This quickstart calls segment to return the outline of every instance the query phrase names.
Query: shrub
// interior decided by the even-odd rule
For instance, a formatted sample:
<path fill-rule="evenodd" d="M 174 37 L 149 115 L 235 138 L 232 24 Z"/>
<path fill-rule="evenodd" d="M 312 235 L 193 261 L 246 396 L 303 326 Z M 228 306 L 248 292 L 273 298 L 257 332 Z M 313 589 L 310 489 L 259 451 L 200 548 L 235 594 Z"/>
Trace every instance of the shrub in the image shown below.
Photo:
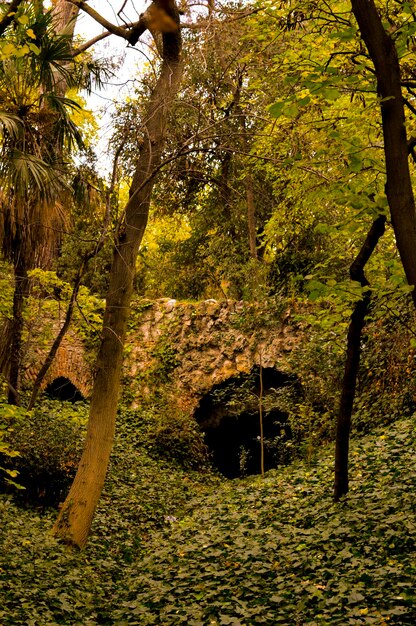
<path fill-rule="evenodd" d="M 209 460 L 208 449 L 204 442 L 203 435 L 195 421 L 190 415 L 178 409 L 173 408 L 168 412 L 156 413 L 154 420 L 154 426 L 149 433 L 149 451 L 151 455 L 179 464 L 183 469 L 192 470 L 199 470 L 207 467 Z"/>
<path fill-rule="evenodd" d="M 3 416 L 0 420 L 0 480 L 6 484 L 17 488 L 21 487 L 13 480 L 17 476 L 18 472 L 10 460 L 20 455 L 17 451 L 13 450 L 7 440 L 8 430 L 8 426 Z M 20 409 L 17 407 L 9 405 L 7 407 L 7 412 L 10 416 L 15 414 Z"/>
<path fill-rule="evenodd" d="M 18 472 L 16 482 L 23 488 L 18 495 L 25 503 L 37 503 L 46 506 L 55 506 L 60 502 L 74 477 L 82 450 L 86 419 L 86 405 L 82 403 L 76 405 L 49 400 L 43 402 L 42 406 L 31 412 L 14 411 L 7 405 L 0 405 L 1 421 L 7 424 L 5 443 L 19 454 L 11 460 L 5 458 L 3 465 Z M 11 489 L 5 478 L 0 476 L 0 486 L 5 492 Z"/>

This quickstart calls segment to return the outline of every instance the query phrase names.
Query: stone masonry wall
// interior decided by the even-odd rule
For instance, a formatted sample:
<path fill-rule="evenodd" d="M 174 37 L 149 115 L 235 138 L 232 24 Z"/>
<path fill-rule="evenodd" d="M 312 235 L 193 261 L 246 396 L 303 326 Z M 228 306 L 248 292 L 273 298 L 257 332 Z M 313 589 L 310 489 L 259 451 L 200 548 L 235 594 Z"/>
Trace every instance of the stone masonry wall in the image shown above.
<path fill-rule="evenodd" d="M 162 299 L 155 302 L 139 301 L 133 303 L 126 346 L 123 373 L 123 394 L 133 407 L 139 406 L 140 402 L 161 390 L 175 400 L 181 408 L 193 410 L 203 395 L 210 391 L 213 386 L 244 373 L 249 373 L 253 367 L 261 362 L 263 367 L 274 367 L 289 374 L 287 356 L 300 338 L 300 330 L 293 321 L 289 309 L 278 302 L 263 304 L 253 304 L 228 300 L 221 301 L 211 300 L 194 303 L 186 303 L 168 299 Z M 43 384 L 43 389 L 56 378 L 63 377 L 71 381 L 86 398 L 90 396 L 93 380 L 92 371 L 93 355 L 87 355 L 80 340 L 72 329 L 65 338 Z M 27 354 L 25 380 L 33 382 L 60 324 L 50 322 L 50 341 L 42 344 L 34 344 Z"/>
<path fill-rule="evenodd" d="M 194 409 L 201 397 L 215 385 L 243 373 L 249 373 L 253 367 L 261 362 L 263 367 L 272 367 L 288 372 L 287 356 L 299 339 L 300 331 L 292 320 L 290 311 L 279 302 L 257 305 L 242 302 L 209 300 L 196 303 L 183 303 L 175 300 L 163 299 L 153 303 L 143 304 L 132 311 L 133 327 L 128 336 L 124 369 L 124 384 L 131 396 L 133 406 L 137 406 L 141 398 L 154 392 L 158 385 L 169 385 L 170 391 L 182 408 Z"/>

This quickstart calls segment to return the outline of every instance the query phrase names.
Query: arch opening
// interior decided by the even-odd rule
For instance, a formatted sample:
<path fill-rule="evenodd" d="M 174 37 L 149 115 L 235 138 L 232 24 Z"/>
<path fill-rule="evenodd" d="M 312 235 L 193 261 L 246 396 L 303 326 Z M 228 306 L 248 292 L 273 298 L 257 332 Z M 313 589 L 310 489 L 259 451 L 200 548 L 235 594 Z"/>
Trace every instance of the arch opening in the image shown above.
<path fill-rule="evenodd" d="M 48 397 L 56 400 L 65 401 L 73 403 L 82 401 L 86 401 L 84 397 L 74 384 L 66 377 L 58 377 L 48 384 L 44 392 Z"/>
<path fill-rule="evenodd" d="M 260 409 L 260 370 L 257 365 L 249 374 L 229 379 L 215 386 L 201 400 L 194 415 L 205 436 L 205 441 L 211 453 L 213 464 L 226 478 L 235 478 L 247 475 L 259 474 L 261 470 Z M 263 368 L 261 372 L 263 391 L 262 403 L 265 471 L 292 461 L 292 432 L 288 417 L 288 403 L 293 393 L 299 392 L 299 385 L 294 377 L 272 368 Z"/>

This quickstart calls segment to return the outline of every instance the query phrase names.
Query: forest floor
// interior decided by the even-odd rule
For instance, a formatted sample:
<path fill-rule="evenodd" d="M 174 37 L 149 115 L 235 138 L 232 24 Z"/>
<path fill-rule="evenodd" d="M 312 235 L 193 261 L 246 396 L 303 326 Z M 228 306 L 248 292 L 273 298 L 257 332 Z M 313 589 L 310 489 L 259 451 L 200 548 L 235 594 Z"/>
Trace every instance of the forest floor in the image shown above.
<path fill-rule="evenodd" d="M 1 537 L 0 568 L 0 625 L 7 626 L 104 625 L 235 625 L 303 625 L 416 624 L 416 475 L 415 460 L 416 416 L 353 440 L 351 452 L 351 489 L 347 500 L 334 504 L 332 500 L 333 448 L 323 448 L 312 463 L 297 462 L 259 477 L 229 480 L 157 462 L 125 439 L 118 441 L 106 490 L 87 547 L 83 552 L 73 552 L 53 539 L 49 532 L 56 512 L 17 506 L 9 496 L 0 495 Z"/>

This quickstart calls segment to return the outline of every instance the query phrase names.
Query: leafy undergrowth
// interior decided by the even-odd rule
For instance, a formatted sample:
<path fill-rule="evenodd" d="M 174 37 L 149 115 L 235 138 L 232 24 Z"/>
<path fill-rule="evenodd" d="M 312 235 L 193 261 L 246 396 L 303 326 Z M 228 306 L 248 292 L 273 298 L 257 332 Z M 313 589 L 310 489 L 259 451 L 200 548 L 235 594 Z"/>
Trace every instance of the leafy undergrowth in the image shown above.
<path fill-rule="evenodd" d="M 53 517 L 15 508 L 9 498 L 0 500 L 3 542 L 0 566 L 0 623 L 5 626 L 24 624 L 37 626 L 114 624 L 118 626 L 135 625 L 221 625 L 282 624 L 287 625 L 416 624 L 415 584 L 416 576 L 416 510 L 414 452 L 416 421 L 414 417 L 352 443 L 351 491 L 347 501 L 334 505 L 331 498 L 332 450 L 326 450 L 313 466 L 299 464 L 270 472 L 263 481 L 260 477 L 235 481 L 205 480 L 204 475 L 149 464 L 137 466 L 137 474 L 148 472 L 137 484 L 133 475 L 122 487 L 120 479 L 110 482 L 96 521 L 92 538 L 84 553 L 71 553 L 47 534 Z M 145 499 L 155 510 L 155 523 L 139 521 L 147 516 Z"/>

